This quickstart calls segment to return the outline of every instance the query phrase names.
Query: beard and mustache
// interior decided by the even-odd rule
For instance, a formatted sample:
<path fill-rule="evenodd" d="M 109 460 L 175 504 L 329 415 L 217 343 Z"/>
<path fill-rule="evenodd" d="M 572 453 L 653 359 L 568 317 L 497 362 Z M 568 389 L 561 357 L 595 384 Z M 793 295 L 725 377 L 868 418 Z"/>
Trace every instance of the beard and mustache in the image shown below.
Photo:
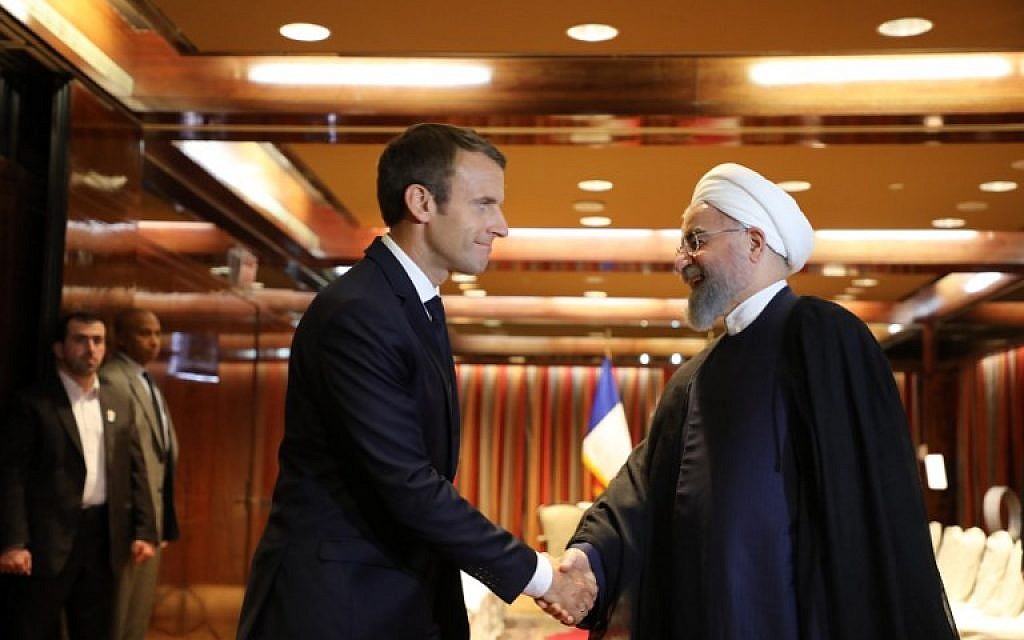
<path fill-rule="evenodd" d="M 735 264 L 730 262 L 729 269 L 723 266 L 708 270 L 691 262 L 682 271 L 683 278 L 691 287 L 691 294 L 688 300 L 687 317 L 688 323 L 694 330 L 703 331 L 710 329 L 717 317 L 725 315 L 732 307 L 736 294 L 741 290 L 743 285 Z"/>

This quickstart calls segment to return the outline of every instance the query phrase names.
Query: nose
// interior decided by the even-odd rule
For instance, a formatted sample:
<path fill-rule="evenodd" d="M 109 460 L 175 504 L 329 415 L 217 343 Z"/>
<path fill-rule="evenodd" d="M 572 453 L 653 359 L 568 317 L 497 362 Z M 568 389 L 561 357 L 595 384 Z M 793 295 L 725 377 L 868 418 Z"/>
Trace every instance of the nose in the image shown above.
<path fill-rule="evenodd" d="M 693 263 L 693 257 L 686 251 L 681 251 L 676 254 L 674 265 L 675 271 L 680 274 L 689 264 Z"/>
<path fill-rule="evenodd" d="M 502 209 L 499 207 L 497 210 L 497 218 L 490 231 L 494 235 L 502 238 L 507 237 L 509 231 L 507 223 Z"/>

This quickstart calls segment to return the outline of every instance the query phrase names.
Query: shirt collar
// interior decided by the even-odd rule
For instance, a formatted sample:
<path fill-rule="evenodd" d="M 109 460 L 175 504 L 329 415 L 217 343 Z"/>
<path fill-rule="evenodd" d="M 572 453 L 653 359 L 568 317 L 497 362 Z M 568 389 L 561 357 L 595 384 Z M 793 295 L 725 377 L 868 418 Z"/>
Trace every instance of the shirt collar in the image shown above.
<path fill-rule="evenodd" d="M 432 283 L 423 271 L 393 239 L 388 233 L 380 237 L 383 244 L 392 252 L 412 281 L 420 299 L 423 303 L 439 295 L 439 288 Z"/>
<path fill-rule="evenodd" d="M 71 402 L 73 403 L 85 397 L 90 397 L 98 393 L 100 384 L 98 375 L 94 375 L 92 385 L 89 389 L 85 390 L 70 376 L 58 367 L 58 374 L 61 381 Z"/>
<path fill-rule="evenodd" d="M 753 323 L 776 294 L 787 285 L 786 280 L 779 280 L 764 288 L 749 297 L 734 308 L 724 319 L 726 330 L 729 335 L 735 335 Z"/>
<path fill-rule="evenodd" d="M 145 373 L 145 369 L 138 363 L 132 359 L 132 358 L 122 351 L 120 351 L 116 356 L 124 361 L 135 374 L 141 376 Z"/>

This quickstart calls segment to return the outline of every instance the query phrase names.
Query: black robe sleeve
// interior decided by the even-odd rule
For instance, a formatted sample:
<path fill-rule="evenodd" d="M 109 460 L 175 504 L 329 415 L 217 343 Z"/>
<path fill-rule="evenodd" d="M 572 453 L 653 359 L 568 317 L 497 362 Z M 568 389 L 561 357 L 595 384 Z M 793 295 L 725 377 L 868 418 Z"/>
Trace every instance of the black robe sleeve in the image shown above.
<path fill-rule="evenodd" d="M 876 340 L 861 321 L 840 306 L 814 298 L 803 298 L 795 307 L 788 322 L 783 353 L 783 379 L 787 387 L 800 482 L 797 542 L 797 585 L 802 625 L 810 620 L 812 603 L 824 603 L 824 622 L 830 639 L 887 638 L 938 640 L 957 637 L 931 547 L 918 470 L 907 423 L 890 367 Z"/>

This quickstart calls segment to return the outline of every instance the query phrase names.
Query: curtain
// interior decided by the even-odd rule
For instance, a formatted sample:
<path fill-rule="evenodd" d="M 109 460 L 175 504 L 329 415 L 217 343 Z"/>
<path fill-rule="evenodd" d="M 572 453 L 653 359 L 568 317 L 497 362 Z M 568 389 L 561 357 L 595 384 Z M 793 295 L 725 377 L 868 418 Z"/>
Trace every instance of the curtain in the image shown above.
<path fill-rule="evenodd" d="M 462 433 L 460 463 L 456 481 L 459 491 L 491 519 L 533 545 L 537 544 L 539 529 L 536 513 L 538 505 L 592 500 L 599 492 L 592 475 L 584 468 L 581 458 L 581 441 L 588 425 L 599 366 L 554 366 L 461 364 L 457 366 L 462 414 Z M 614 372 L 634 445 L 645 436 L 651 414 L 673 369 L 630 367 L 615 367 Z"/>
<path fill-rule="evenodd" d="M 1020 496 L 1024 496 L 1024 346 L 1015 349 L 995 354 L 965 365 L 959 372 L 959 389 L 957 425 L 957 510 L 963 526 L 983 524 L 982 501 L 986 490 L 993 485 L 1007 485 Z"/>

